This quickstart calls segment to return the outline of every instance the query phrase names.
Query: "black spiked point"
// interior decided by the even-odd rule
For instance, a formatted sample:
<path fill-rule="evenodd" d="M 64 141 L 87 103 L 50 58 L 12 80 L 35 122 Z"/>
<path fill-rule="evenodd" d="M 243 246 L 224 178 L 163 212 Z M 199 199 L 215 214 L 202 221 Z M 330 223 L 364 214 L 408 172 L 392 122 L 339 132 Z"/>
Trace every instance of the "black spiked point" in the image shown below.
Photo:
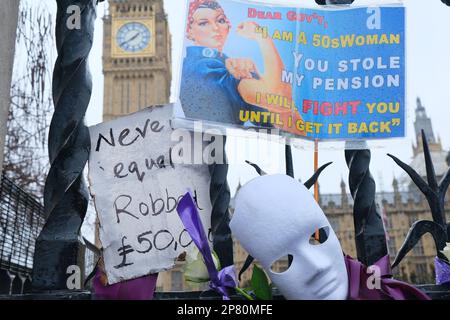
<path fill-rule="evenodd" d="M 248 255 L 244 264 L 239 273 L 238 277 L 239 281 L 241 281 L 241 277 L 244 272 L 248 269 L 254 260 L 254 258 L 250 255 Z"/>
<path fill-rule="evenodd" d="M 418 243 L 423 235 L 429 232 L 433 237 L 436 247 L 445 247 L 446 237 L 446 233 L 443 227 L 432 221 L 425 220 L 415 221 L 411 227 L 402 246 L 399 251 L 393 263 L 392 268 L 395 268 L 412 248 Z M 438 251 L 438 256 L 442 259 L 447 259 Z"/>
<path fill-rule="evenodd" d="M 251 162 L 247 160 L 245 162 L 255 168 L 256 172 L 261 176 L 266 175 L 268 174 L 262 170 L 259 166 L 254 163 Z"/>
<path fill-rule="evenodd" d="M 422 139 L 427 177 L 428 183 L 412 168 L 391 154 L 388 154 L 410 177 L 419 189 L 425 196 L 429 204 L 433 221 L 419 221 L 413 224 L 394 262 L 393 267 L 397 266 L 406 255 L 417 243 L 426 232 L 431 233 L 435 242 L 437 252 L 437 256 L 444 260 L 448 260 L 439 252 L 446 246 L 446 242 L 450 242 L 449 234 L 450 224 L 447 225 L 444 208 L 445 195 L 450 183 L 450 168 L 438 184 L 427 139 L 423 129 L 422 132 Z"/>
<path fill-rule="evenodd" d="M 435 171 L 430 152 L 427 139 L 423 129 L 421 131 L 422 139 L 424 154 L 425 159 L 426 169 L 428 184 L 433 191 L 437 190 L 438 186 Z"/>
<path fill-rule="evenodd" d="M 310 189 L 317 181 L 320 175 L 325 168 L 332 164 L 332 161 L 321 166 L 314 174 L 311 178 L 304 183 L 304 186 L 308 189 Z"/>

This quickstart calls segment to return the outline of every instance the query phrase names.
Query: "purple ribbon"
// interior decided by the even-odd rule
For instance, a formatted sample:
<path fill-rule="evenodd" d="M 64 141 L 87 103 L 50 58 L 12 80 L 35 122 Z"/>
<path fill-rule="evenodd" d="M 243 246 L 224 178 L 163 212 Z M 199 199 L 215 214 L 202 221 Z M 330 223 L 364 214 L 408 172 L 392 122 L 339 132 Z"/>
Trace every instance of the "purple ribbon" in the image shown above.
<path fill-rule="evenodd" d="M 392 279 L 392 273 L 391 275 L 389 256 L 385 255 L 373 265 L 377 268 L 378 274 L 370 270 L 364 265 L 358 261 L 353 259 L 349 256 L 345 256 L 345 261 L 347 269 L 349 284 L 349 288 L 348 299 L 353 300 L 430 300 L 430 298 L 424 293 L 410 284 Z M 373 283 L 373 276 L 379 275 L 379 279 Z M 374 288 L 368 286 L 369 283 L 375 286 Z M 379 285 L 378 289 L 376 286 L 377 282 Z"/>
<path fill-rule="evenodd" d="M 450 283 L 450 265 L 443 260 L 438 257 L 435 257 L 435 262 L 436 280 L 436 284 L 439 285 L 447 283 Z"/>
<path fill-rule="evenodd" d="M 104 286 L 101 281 L 102 273 L 99 267 L 93 280 L 93 287 L 96 299 L 101 300 L 152 300 L 153 298 L 158 276 L 158 273 L 149 275 L 142 277 L 110 285 Z"/>
<path fill-rule="evenodd" d="M 227 288 L 235 288 L 237 284 L 235 272 L 233 265 L 223 268 L 219 273 L 216 269 L 204 229 L 196 206 L 189 191 L 183 197 L 178 204 L 177 209 L 180 218 L 184 226 L 202 255 L 210 277 L 210 288 L 222 295 L 224 300 L 230 300 L 228 293 Z"/>

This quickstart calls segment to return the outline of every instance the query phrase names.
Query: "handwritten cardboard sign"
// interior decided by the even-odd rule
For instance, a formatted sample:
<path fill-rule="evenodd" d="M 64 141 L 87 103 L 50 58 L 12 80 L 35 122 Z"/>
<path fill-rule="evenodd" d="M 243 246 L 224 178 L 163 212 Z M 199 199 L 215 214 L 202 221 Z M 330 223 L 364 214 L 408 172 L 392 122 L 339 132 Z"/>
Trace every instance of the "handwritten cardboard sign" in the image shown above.
<path fill-rule="evenodd" d="M 89 162 L 89 170 L 90 190 L 95 202 L 100 224 L 100 238 L 103 248 L 105 266 L 109 284 L 115 283 L 172 268 L 175 260 L 182 252 L 187 251 L 194 246 L 190 237 L 180 221 L 176 209 L 179 200 L 190 188 L 196 202 L 205 230 L 209 234 L 210 224 L 211 204 L 209 196 L 210 177 L 207 165 L 190 165 L 173 163 L 172 148 L 178 142 L 171 139 L 172 130 L 170 120 L 173 111 L 171 105 L 159 107 L 151 107 L 137 113 L 91 127 L 90 132 L 92 146 Z"/>

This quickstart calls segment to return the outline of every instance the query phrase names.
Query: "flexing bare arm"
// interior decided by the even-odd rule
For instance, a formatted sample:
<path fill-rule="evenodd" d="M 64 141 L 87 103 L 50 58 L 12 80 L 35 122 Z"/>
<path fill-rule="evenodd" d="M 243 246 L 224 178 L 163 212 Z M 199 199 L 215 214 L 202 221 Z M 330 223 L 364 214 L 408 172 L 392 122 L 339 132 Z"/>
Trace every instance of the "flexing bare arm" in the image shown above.
<path fill-rule="evenodd" d="M 279 128 L 293 133 L 304 135 L 304 133 L 296 129 L 295 124 L 301 118 L 297 110 L 277 105 L 269 104 L 267 100 L 267 95 L 275 95 L 285 97 L 288 105 L 292 106 L 292 88 L 290 84 L 281 81 L 281 75 L 284 68 L 284 64 L 272 39 L 270 38 L 264 38 L 262 33 L 256 32 L 257 24 L 253 22 L 245 22 L 238 25 L 237 33 L 246 38 L 257 42 L 263 55 L 264 69 L 264 74 L 260 75 L 258 80 L 251 77 L 242 77 L 238 89 L 241 96 L 247 103 L 259 106 L 273 112 L 280 114 L 283 125 Z M 288 118 L 292 116 L 292 126 L 288 127 Z"/>

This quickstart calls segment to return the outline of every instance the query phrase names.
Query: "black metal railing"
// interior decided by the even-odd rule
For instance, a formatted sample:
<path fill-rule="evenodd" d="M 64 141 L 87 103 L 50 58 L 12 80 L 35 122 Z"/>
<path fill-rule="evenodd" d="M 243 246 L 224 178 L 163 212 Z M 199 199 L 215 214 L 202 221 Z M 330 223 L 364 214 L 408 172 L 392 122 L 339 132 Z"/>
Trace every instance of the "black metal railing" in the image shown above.
<path fill-rule="evenodd" d="M 33 265 L 33 258 L 35 247 L 35 242 L 45 222 L 43 206 L 32 196 L 13 183 L 12 181 L 2 174 L 0 182 L 0 269 L 5 270 L 11 273 L 30 276 Z"/>

